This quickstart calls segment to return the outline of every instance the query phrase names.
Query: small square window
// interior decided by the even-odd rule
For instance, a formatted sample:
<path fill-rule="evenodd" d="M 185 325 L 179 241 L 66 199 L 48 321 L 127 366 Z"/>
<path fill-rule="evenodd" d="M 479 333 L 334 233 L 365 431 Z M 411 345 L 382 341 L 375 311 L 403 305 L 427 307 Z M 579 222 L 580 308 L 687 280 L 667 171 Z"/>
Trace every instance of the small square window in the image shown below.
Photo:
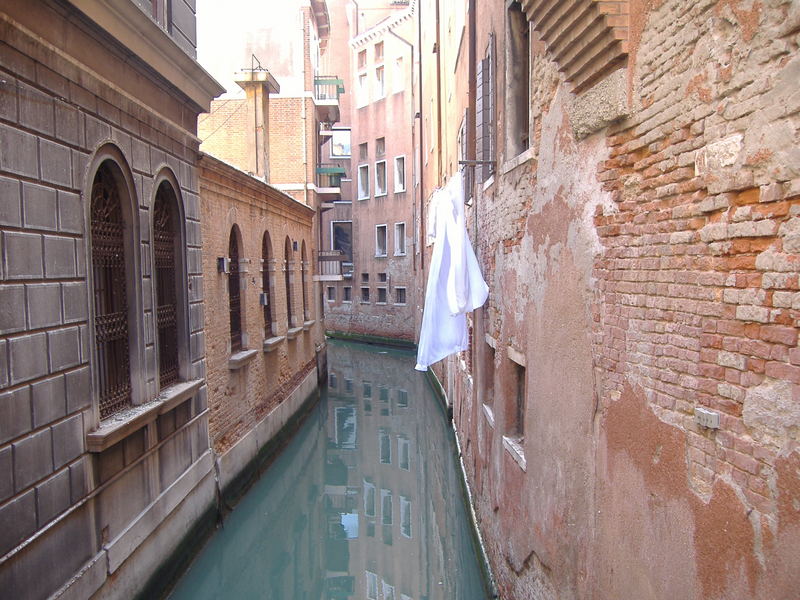
<path fill-rule="evenodd" d="M 406 305 L 406 288 L 400 287 L 395 287 L 395 304 L 401 304 Z"/>
<path fill-rule="evenodd" d="M 327 289 L 327 298 L 329 302 L 335 302 L 336 298 L 336 288 L 332 286 L 328 286 Z"/>
<path fill-rule="evenodd" d="M 352 301 L 351 294 L 351 287 L 347 286 L 343 288 L 343 302 L 350 302 Z"/>
<path fill-rule="evenodd" d="M 377 302 L 380 303 L 385 304 L 387 301 L 387 289 L 385 288 L 377 288 L 378 293 L 378 297 Z"/>
<path fill-rule="evenodd" d="M 361 302 L 364 303 L 369 303 L 370 299 L 370 288 L 366 287 L 362 287 L 361 290 Z"/>
<path fill-rule="evenodd" d="M 386 282 L 387 280 L 387 274 L 384 272 L 380 272 L 382 273 L 378 273 L 378 281 L 381 282 Z"/>
<path fill-rule="evenodd" d="M 351 131 L 348 129 L 337 129 L 332 132 L 331 148 L 330 153 L 331 157 L 343 158 L 347 158 L 351 156 Z"/>
<path fill-rule="evenodd" d="M 362 161 L 366 161 L 368 158 L 368 144 L 365 142 L 358 145 L 359 153 L 359 160 Z"/>
<path fill-rule="evenodd" d="M 361 282 L 364 283 L 369 283 L 369 273 L 362 273 L 361 276 Z"/>
<path fill-rule="evenodd" d="M 380 158 L 385 156 L 385 138 L 381 137 L 376 139 L 376 158 Z"/>

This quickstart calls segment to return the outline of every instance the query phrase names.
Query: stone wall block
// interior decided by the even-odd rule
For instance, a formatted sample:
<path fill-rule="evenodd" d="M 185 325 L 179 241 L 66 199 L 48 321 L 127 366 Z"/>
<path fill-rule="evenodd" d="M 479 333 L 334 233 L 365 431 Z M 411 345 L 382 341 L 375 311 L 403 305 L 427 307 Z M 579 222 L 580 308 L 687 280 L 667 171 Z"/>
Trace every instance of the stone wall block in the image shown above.
<path fill-rule="evenodd" d="M 79 194 L 62 191 L 58 191 L 57 197 L 58 213 L 58 228 L 60 232 L 79 234 L 83 234 L 84 228 L 84 221 L 83 206 Z M 80 186 L 79 181 L 75 180 L 76 187 Z"/>
<path fill-rule="evenodd" d="M 70 484 L 69 469 L 65 469 L 36 487 L 38 527 L 42 527 L 52 519 L 66 510 L 70 504 Z"/>
<path fill-rule="evenodd" d="M 29 328 L 35 329 L 52 326 L 60 325 L 62 321 L 61 300 L 61 289 L 58 283 L 50 284 L 26 284 L 28 323 Z M 23 305 L 16 305 L 17 310 Z"/>
<path fill-rule="evenodd" d="M 89 363 L 91 359 L 90 351 L 89 346 L 89 330 L 88 325 L 79 325 L 79 332 L 81 355 L 81 362 L 85 364 Z"/>
<path fill-rule="evenodd" d="M 151 175 L 150 157 L 149 146 L 139 139 L 133 138 L 132 141 L 132 168 L 147 175 Z"/>
<path fill-rule="evenodd" d="M 88 188 L 88 183 L 86 182 L 89 159 L 89 154 L 72 149 L 71 152 L 71 159 L 74 185 L 76 189 L 83 189 Z"/>
<path fill-rule="evenodd" d="M 53 469 L 52 438 L 50 428 L 45 430 L 32 434 L 13 444 L 14 475 L 16 492 L 23 490 L 51 473 Z"/>
<path fill-rule="evenodd" d="M 131 164 L 133 159 L 132 158 L 133 154 L 132 149 L 132 139 L 129 134 L 115 127 L 112 127 L 111 132 L 111 138 L 121 149 L 128 163 Z M 119 123 L 119 118 L 118 118 L 111 122 L 115 123 Z"/>
<path fill-rule="evenodd" d="M 18 332 L 24 330 L 26 326 L 25 301 L 25 290 L 23 285 L 0 285 L 0 334 L 5 334 Z"/>
<path fill-rule="evenodd" d="M 81 361 L 81 346 L 78 326 L 70 328 L 47 332 L 49 351 L 50 368 L 51 372 L 57 372 L 73 366 L 77 366 Z"/>
<path fill-rule="evenodd" d="M 12 495 L 14 490 L 13 483 L 13 448 L 9 445 L 0 450 L 0 504 Z"/>
<path fill-rule="evenodd" d="M 8 385 L 8 345 L 6 340 L 0 340 L 0 390 Z"/>
<path fill-rule="evenodd" d="M 88 299 L 85 282 L 78 282 L 74 283 L 62 283 L 61 288 L 64 316 L 64 322 L 67 323 L 87 321 L 88 317 Z"/>
<path fill-rule="evenodd" d="M 199 211 L 200 213 L 199 199 L 198 195 L 193 193 L 184 194 L 185 210 L 185 218 L 198 221 L 200 217 Z"/>
<path fill-rule="evenodd" d="M 71 464 L 69 468 L 70 476 L 70 484 L 71 502 L 74 504 L 87 495 L 90 489 L 89 471 L 90 467 L 87 463 L 91 460 L 87 455 L 77 461 Z"/>
<path fill-rule="evenodd" d="M 16 498 L 0 509 L 0 520 L 4 525 L 0 530 L 0 554 L 4 554 L 10 550 L 36 530 L 36 517 L 35 490 L 30 491 Z"/>
<path fill-rule="evenodd" d="M 84 141 L 83 136 L 84 132 L 81 114 L 78 109 L 60 100 L 56 100 L 55 106 L 56 122 L 56 137 L 68 144 L 80 147 L 84 147 Z"/>
<path fill-rule="evenodd" d="M 186 242 L 187 246 L 191 246 L 200 247 L 201 243 L 201 231 L 200 224 L 196 221 L 188 220 L 185 222 L 186 230 Z"/>
<path fill-rule="evenodd" d="M 19 113 L 19 123 L 27 128 L 52 136 L 55 132 L 55 117 L 54 102 L 52 97 L 27 84 L 19 82 L 18 87 Z"/>
<path fill-rule="evenodd" d="M 7 231 L 3 233 L 5 277 L 9 279 L 39 279 L 43 277 L 43 264 L 42 239 L 41 235 L 36 234 Z"/>
<path fill-rule="evenodd" d="M 13 173 L 33 178 L 39 178 L 39 159 L 37 139 L 34 135 L 13 128 L 7 125 L 0 124 L 0 168 Z"/>
<path fill-rule="evenodd" d="M 28 228 L 37 229 L 56 230 L 58 225 L 57 196 L 54 189 L 34 184 L 27 183 L 23 183 L 22 189 L 24 217 L 24 225 Z"/>
<path fill-rule="evenodd" d="M 47 336 L 44 332 L 15 338 L 9 340 L 10 368 L 12 385 L 42 376 L 47 374 Z"/>
<path fill-rule="evenodd" d="M 75 243 L 74 239 L 57 236 L 46 236 L 44 238 L 44 250 L 45 276 L 48 278 L 68 278 L 77 276 L 75 249 Z"/>
<path fill-rule="evenodd" d="M 190 330 L 193 333 L 199 331 L 203 328 L 204 320 L 204 306 L 199 303 L 190 306 L 189 310 Z"/>
<path fill-rule="evenodd" d="M 91 150 L 95 148 L 101 143 L 110 139 L 111 135 L 111 129 L 108 124 L 92 116 L 86 115 L 85 132 L 86 146 Z"/>
<path fill-rule="evenodd" d="M 4 177 L 0 177 L 0 198 L 2 198 L 2 202 L 0 202 L 0 225 L 20 227 L 22 223 L 21 199 L 20 184 L 18 180 Z"/>
<path fill-rule="evenodd" d="M 36 63 L 36 82 L 43 88 L 55 96 L 65 98 L 69 95 L 69 80 L 62 75 L 51 68 L 49 68 L 40 63 Z"/>
<path fill-rule="evenodd" d="M 86 277 L 86 243 L 83 238 L 75 239 L 76 258 L 77 256 L 76 265 L 76 273 L 77 277 L 82 278 Z"/>
<path fill-rule="evenodd" d="M 196 276 L 189 276 L 189 302 L 202 302 L 204 298 L 203 291 L 203 278 L 201 274 Z"/>
<path fill-rule="evenodd" d="M 41 139 L 39 141 L 40 148 L 41 174 L 42 179 L 47 182 L 66 187 L 72 187 L 72 164 L 71 151 L 67 146 Z"/>
<path fill-rule="evenodd" d="M 151 345 L 154 343 L 153 336 L 154 338 L 153 326 L 154 328 L 153 319 L 153 315 L 152 311 L 144 313 L 145 342 L 146 345 Z"/>
<path fill-rule="evenodd" d="M 202 254 L 200 248 L 187 248 L 187 255 L 188 263 L 187 268 L 189 273 L 193 275 L 202 273 Z"/>
<path fill-rule="evenodd" d="M 142 278 L 142 285 L 143 307 L 144 311 L 149 311 L 153 309 L 152 283 L 152 279 L 150 277 Z"/>
<path fill-rule="evenodd" d="M 64 376 L 59 376 L 42 381 L 31 385 L 31 396 L 33 411 L 33 418 L 34 428 L 42 427 L 66 416 L 66 403 L 65 380 Z"/>
<path fill-rule="evenodd" d="M 195 361 L 204 357 L 205 341 L 204 331 L 199 331 L 201 332 L 193 333 L 190 337 L 190 360 Z"/>
<path fill-rule="evenodd" d="M 84 367 L 65 374 L 66 396 L 66 409 L 68 414 L 90 407 L 92 399 L 91 395 L 90 372 L 88 367 Z"/>
<path fill-rule="evenodd" d="M 25 387 L 13 391 L 0 394 L 0 445 L 31 430 L 31 396 L 29 387 Z"/>
<path fill-rule="evenodd" d="M 17 80 L 5 73 L 0 80 L 0 117 L 11 122 L 17 122 L 18 118 L 17 105 Z"/>
<path fill-rule="evenodd" d="M 53 459 L 56 468 L 59 468 L 75 459 L 84 452 L 84 439 L 83 414 L 80 413 L 52 427 Z"/>
<path fill-rule="evenodd" d="M 139 220 L 140 230 L 139 235 L 142 242 L 151 242 L 150 218 L 150 214 L 149 210 L 145 209 L 140 209 L 139 214 Z"/>

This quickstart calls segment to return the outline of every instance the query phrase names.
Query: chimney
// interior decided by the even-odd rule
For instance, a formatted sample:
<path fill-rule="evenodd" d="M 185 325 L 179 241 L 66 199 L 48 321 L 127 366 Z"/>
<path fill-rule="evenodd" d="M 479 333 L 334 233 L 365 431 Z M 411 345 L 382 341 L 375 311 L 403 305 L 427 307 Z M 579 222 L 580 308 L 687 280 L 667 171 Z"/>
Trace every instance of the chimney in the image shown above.
<path fill-rule="evenodd" d="M 268 182 L 269 178 L 269 93 L 279 93 L 280 86 L 272 75 L 266 69 L 255 69 L 239 72 L 236 76 L 236 83 L 246 92 L 247 120 L 248 125 L 246 139 L 248 162 L 245 170 Z"/>

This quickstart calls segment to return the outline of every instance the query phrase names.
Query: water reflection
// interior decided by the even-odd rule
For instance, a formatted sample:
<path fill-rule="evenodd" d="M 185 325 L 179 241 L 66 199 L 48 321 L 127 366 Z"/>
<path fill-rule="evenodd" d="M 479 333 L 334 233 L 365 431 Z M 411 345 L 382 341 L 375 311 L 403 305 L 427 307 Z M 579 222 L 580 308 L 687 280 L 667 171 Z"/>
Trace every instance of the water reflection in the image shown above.
<path fill-rule="evenodd" d="M 286 449 L 231 514 L 176 588 L 171 598 L 218 598 L 419 600 L 430 599 L 482 599 L 487 597 L 468 527 L 452 451 L 452 440 L 444 416 L 423 375 L 413 370 L 413 355 L 395 352 L 380 353 L 368 346 L 331 342 L 329 353 L 329 385 L 318 407 Z"/>

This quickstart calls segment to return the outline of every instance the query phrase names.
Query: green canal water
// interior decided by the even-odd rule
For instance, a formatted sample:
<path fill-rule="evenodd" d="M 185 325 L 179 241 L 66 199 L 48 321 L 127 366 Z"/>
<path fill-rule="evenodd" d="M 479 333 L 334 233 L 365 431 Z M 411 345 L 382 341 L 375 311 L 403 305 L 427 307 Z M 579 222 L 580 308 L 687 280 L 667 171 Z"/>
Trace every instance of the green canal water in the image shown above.
<path fill-rule="evenodd" d="M 490 597 L 474 542 L 455 456 L 455 442 L 442 408 L 424 375 L 413 370 L 414 358 L 410 353 L 334 341 L 328 346 L 329 380 L 318 404 L 292 440 L 230 513 L 171 593 L 171 600 L 230 599 L 319 600 L 338 599 L 407 600 L 483 600 Z"/>

